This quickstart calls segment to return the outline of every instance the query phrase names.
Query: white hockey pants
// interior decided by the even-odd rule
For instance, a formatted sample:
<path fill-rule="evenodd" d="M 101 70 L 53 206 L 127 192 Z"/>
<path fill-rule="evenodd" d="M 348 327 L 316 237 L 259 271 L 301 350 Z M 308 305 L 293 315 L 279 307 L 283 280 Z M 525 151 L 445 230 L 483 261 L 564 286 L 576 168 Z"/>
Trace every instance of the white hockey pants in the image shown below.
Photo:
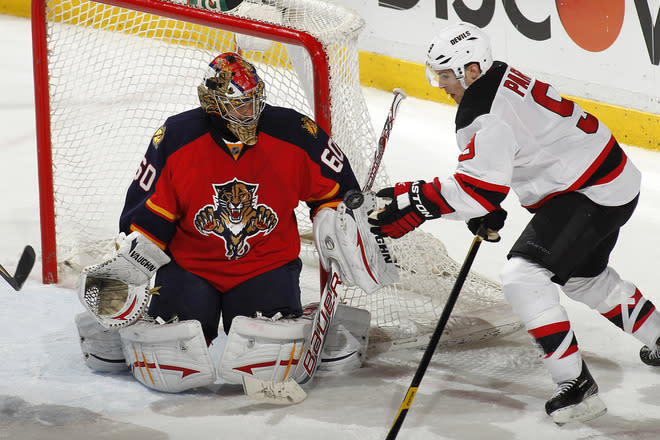
<path fill-rule="evenodd" d="M 521 257 L 513 257 L 505 265 L 501 274 L 504 295 L 515 313 L 519 317 L 542 350 L 545 365 L 556 383 L 575 378 L 580 374 L 582 361 L 576 340 L 564 307 L 560 304 L 557 285 L 550 280 L 553 275 L 550 271 Z M 632 283 L 622 280 L 613 268 L 610 267 L 594 278 L 571 278 L 561 289 L 570 298 L 583 303 L 596 310 L 627 333 L 631 334 L 644 344 L 652 346 L 660 336 L 660 316 L 651 302 L 645 299 Z"/>

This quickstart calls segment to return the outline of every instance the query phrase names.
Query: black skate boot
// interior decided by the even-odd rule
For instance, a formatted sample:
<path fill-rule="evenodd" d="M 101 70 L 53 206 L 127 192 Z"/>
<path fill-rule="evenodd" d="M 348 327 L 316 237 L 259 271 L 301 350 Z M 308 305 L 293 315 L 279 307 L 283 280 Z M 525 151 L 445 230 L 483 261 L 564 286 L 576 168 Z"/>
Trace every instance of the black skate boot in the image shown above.
<path fill-rule="evenodd" d="M 660 366 L 660 346 L 657 342 L 654 349 L 652 349 L 648 346 L 643 346 L 640 350 L 640 359 L 646 364 L 652 366 Z"/>
<path fill-rule="evenodd" d="M 606 412 L 606 407 L 598 395 L 598 387 L 590 373 L 584 361 L 583 362 L 581 374 L 575 379 L 563 382 L 559 384 L 557 389 L 550 399 L 546 403 L 545 408 L 548 415 L 552 417 L 553 421 L 560 426 L 566 423 L 577 421 L 586 421 L 598 417 Z"/>

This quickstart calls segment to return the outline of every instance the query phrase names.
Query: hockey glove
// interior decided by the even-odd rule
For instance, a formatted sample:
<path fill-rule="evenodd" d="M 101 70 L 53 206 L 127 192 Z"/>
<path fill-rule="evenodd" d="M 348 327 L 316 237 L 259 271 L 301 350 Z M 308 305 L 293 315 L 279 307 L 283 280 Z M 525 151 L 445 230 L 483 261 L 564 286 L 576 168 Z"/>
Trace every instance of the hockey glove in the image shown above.
<path fill-rule="evenodd" d="M 377 235 L 383 235 L 395 238 L 399 238 L 418 227 L 426 220 L 438 218 L 442 215 L 441 207 L 429 198 L 432 197 L 442 199 L 439 190 L 433 183 L 427 183 L 421 179 L 417 181 L 397 183 L 394 187 L 388 187 L 379 191 L 376 196 L 382 198 L 387 198 L 393 200 L 385 208 L 374 217 L 369 217 L 369 222 L 372 226 L 371 232 Z"/>
<path fill-rule="evenodd" d="M 498 208 L 483 216 L 473 218 L 467 221 L 468 229 L 475 235 L 480 235 L 485 241 L 494 242 L 499 242 L 501 238 L 498 232 L 504 225 L 508 213 L 502 208 Z M 480 229 L 483 224 L 483 229 Z"/>

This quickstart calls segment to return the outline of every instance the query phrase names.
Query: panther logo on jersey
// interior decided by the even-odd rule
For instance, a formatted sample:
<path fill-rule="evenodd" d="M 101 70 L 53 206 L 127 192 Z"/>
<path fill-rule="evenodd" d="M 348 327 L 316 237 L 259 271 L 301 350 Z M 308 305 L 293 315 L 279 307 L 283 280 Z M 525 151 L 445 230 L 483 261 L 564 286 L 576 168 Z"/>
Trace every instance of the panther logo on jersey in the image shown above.
<path fill-rule="evenodd" d="M 206 206 L 199 210 L 195 217 L 194 222 L 196 229 L 203 235 L 213 234 L 220 237 L 225 241 L 226 257 L 232 260 L 238 259 L 246 255 L 250 248 L 248 238 L 260 233 L 267 234 L 271 232 L 278 223 L 278 217 L 270 207 L 257 203 L 257 197 L 258 184 L 251 184 L 234 179 L 229 182 L 213 185 L 215 193 L 214 204 Z"/>

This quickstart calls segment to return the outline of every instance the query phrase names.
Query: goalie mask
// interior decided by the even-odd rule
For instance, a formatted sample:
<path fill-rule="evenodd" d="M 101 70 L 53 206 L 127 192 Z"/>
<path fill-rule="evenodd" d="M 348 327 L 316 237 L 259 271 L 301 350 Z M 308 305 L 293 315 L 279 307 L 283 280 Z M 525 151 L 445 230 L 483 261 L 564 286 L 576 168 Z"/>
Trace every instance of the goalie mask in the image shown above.
<path fill-rule="evenodd" d="M 442 87 L 439 72 L 446 70 L 452 70 L 463 87 L 467 88 L 465 81 L 465 66 L 474 62 L 478 63 L 483 75 L 493 65 L 489 37 L 474 25 L 460 23 L 444 30 L 432 39 L 426 57 L 426 76 L 430 85 L 434 87 Z"/>
<path fill-rule="evenodd" d="M 255 145 L 257 138 L 256 131 L 258 120 L 265 105 L 264 84 L 258 75 L 254 66 L 235 53 L 228 52 L 220 55 L 213 60 L 202 84 L 198 86 L 199 97 L 202 108 L 208 113 L 218 115 L 227 121 L 227 125 L 230 131 L 237 136 L 240 141 L 248 145 Z"/>

